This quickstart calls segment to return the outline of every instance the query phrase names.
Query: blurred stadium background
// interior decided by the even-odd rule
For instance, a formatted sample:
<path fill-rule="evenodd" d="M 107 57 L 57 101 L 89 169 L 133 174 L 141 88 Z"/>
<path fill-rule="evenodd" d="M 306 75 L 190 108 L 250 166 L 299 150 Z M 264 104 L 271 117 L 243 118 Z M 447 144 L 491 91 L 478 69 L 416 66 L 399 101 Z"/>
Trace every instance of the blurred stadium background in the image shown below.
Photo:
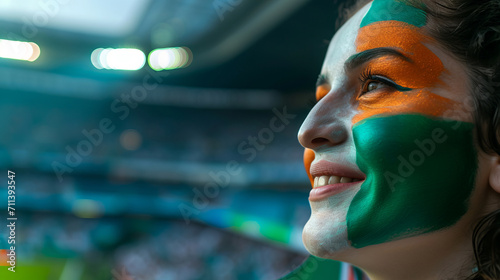
<path fill-rule="evenodd" d="M 296 138 L 297 131 L 313 103 L 314 85 L 331 37 L 335 30 L 336 13 L 342 3 L 332 0 L 25 0 L 1 0 L 0 5 L 0 128 L 0 166 L 5 177 L 2 185 L 0 218 L 7 224 L 7 169 L 16 173 L 16 277 L 4 273 L 1 279 L 58 279 L 63 280 L 138 279 L 276 279 L 290 272 L 308 257 L 301 240 L 301 229 L 309 217 L 308 192 L 310 188 L 302 163 L 302 149 Z M 0 249 L 8 249 L 8 229 L 1 225 Z"/>

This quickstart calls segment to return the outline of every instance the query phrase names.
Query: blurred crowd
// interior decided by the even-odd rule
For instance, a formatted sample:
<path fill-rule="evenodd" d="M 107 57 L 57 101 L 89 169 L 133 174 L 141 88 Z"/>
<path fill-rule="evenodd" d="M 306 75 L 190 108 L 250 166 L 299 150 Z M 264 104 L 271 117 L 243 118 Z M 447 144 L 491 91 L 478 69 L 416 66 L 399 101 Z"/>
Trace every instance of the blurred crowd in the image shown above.
<path fill-rule="evenodd" d="M 100 120 L 109 119 L 114 130 L 110 134 L 103 133 L 102 142 L 92 147 L 92 151 L 86 159 L 99 158 L 142 158 L 174 161 L 219 162 L 246 159 L 248 155 L 243 155 L 238 150 L 239 145 L 250 137 L 259 138 L 259 132 L 269 127 L 269 122 L 274 116 L 272 110 L 226 110 L 196 109 L 158 106 L 140 103 L 135 109 L 130 109 L 129 114 L 122 120 L 119 114 L 114 113 L 110 108 L 111 100 L 84 100 L 63 98 L 58 102 L 54 97 L 50 103 L 34 95 L 34 100 L 23 101 L 9 100 L 0 105 L 0 110 L 11 118 L 0 119 L 0 125 L 4 130 L 4 136 L 0 140 L 0 146 L 6 150 L 63 157 L 68 153 L 67 146 L 76 151 L 79 142 L 87 140 L 82 130 L 90 132 L 99 129 Z M 300 161 L 302 151 L 296 137 L 301 120 L 300 115 L 287 124 L 283 130 L 273 134 L 270 143 L 258 143 L 265 147 L 258 149 L 259 154 L 255 161 Z M 242 148 L 254 148 L 250 144 Z M 287 111 L 292 114 L 297 112 Z"/>
<path fill-rule="evenodd" d="M 292 184 L 301 185 L 308 180 L 302 172 L 302 149 L 297 141 L 296 134 L 303 116 L 289 109 L 288 113 L 298 115 L 283 130 L 275 133 L 257 148 L 250 143 L 249 137 L 259 140 L 262 131 L 269 130 L 269 122 L 275 116 L 271 110 L 230 110 L 170 107 L 140 104 L 124 119 L 110 109 L 111 100 L 88 100 L 65 97 L 52 97 L 49 102 L 44 96 L 19 93 L 0 103 L 0 111 L 11 117 L 0 119 L 4 133 L 0 140 L 0 165 L 18 172 L 19 218 L 19 259 L 34 264 L 46 264 L 56 271 L 52 275 L 59 275 L 65 271 L 82 274 L 76 279 L 87 280 L 111 279 L 120 280 L 191 280 L 214 279 L 227 280 L 276 279 L 292 270 L 305 259 L 305 255 L 273 243 L 272 238 L 251 239 L 238 234 L 231 223 L 221 223 L 218 217 L 204 217 L 222 228 L 215 228 L 193 222 L 188 225 L 179 220 L 178 206 L 181 200 L 192 204 L 194 187 L 204 187 L 208 173 L 233 160 L 248 165 L 243 173 L 231 179 L 231 187 L 223 190 L 215 200 L 218 207 L 229 206 L 254 217 L 274 218 L 270 223 L 276 222 L 287 230 L 280 239 L 286 241 L 290 229 L 300 228 L 303 224 L 294 224 L 296 213 L 289 209 L 306 209 L 300 212 L 309 213 L 303 193 L 284 194 L 281 190 L 289 191 Z M 112 133 L 104 133 L 101 141 L 77 164 L 59 181 L 53 169 L 53 162 L 67 164 L 69 150 L 77 150 L 78 144 L 89 140 L 82 131 L 95 131 L 103 119 L 110 119 L 114 128 Z M 249 163 L 247 154 L 242 154 L 239 148 L 245 142 L 245 149 L 255 149 L 257 156 Z M 255 201 L 267 206 L 256 210 Z M 247 187 L 247 193 L 240 190 L 241 185 Z"/>
<path fill-rule="evenodd" d="M 229 280 L 276 279 L 291 271 L 305 259 L 305 255 L 296 253 L 281 247 L 264 243 L 237 235 L 226 230 L 216 229 L 199 224 L 186 224 L 180 221 L 160 219 L 153 219 L 149 217 L 132 217 L 89 219 L 82 219 L 67 215 L 39 214 L 21 213 L 19 226 L 24 228 L 19 234 L 18 256 L 25 262 L 38 263 L 65 262 L 62 269 L 70 263 L 78 263 L 82 265 L 81 274 L 77 279 L 154 280 L 197 280 L 208 279 Z"/>

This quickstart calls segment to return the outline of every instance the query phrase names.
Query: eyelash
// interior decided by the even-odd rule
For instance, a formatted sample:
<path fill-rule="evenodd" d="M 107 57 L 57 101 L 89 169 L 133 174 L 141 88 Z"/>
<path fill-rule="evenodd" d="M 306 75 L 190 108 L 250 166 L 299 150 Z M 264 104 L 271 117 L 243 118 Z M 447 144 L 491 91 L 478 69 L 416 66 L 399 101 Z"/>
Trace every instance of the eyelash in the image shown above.
<path fill-rule="evenodd" d="M 375 74 L 373 74 L 372 70 L 368 68 L 363 71 L 360 75 L 359 79 L 362 85 L 362 93 L 359 95 L 362 95 L 368 92 L 365 88 L 369 83 L 373 81 L 382 83 L 393 88 L 397 88 L 399 86 L 398 85 L 389 79 L 383 76 Z"/>

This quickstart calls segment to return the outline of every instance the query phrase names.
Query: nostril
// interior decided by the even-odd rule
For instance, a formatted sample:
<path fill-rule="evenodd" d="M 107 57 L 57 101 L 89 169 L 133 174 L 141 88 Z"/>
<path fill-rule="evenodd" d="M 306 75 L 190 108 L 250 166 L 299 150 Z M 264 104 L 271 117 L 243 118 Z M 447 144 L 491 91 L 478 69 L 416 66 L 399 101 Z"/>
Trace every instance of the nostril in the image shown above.
<path fill-rule="evenodd" d="M 316 138 L 315 138 L 310 142 L 314 145 L 319 145 L 324 144 L 328 142 L 329 142 L 328 139 L 320 137 Z"/>

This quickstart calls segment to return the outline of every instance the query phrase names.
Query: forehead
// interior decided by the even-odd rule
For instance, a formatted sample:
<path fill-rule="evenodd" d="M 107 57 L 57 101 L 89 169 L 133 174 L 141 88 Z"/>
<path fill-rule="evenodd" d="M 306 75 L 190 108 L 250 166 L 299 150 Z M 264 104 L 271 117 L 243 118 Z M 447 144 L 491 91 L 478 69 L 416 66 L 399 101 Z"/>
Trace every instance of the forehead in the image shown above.
<path fill-rule="evenodd" d="M 321 70 L 321 76 L 327 79 L 329 86 L 322 89 L 329 91 L 333 88 L 344 88 L 344 82 L 348 79 L 344 67 L 346 61 L 355 54 L 367 49 L 382 47 L 397 49 L 404 52 L 416 63 L 402 71 L 401 64 L 390 64 L 394 71 L 399 71 L 398 75 L 407 77 L 416 73 L 420 74 L 412 76 L 412 81 L 417 78 L 429 82 L 437 79 L 441 82 L 433 84 L 433 92 L 444 97 L 455 100 L 461 100 L 467 92 L 462 90 L 470 87 L 466 68 L 464 64 L 455 59 L 432 38 L 426 36 L 418 30 L 426 24 L 426 16 L 423 11 L 406 5 L 396 0 L 375 0 L 365 5 L 344 24 L 337 32 L 331 42 Z"/>
<path fill-rule="evenodd" d="M 355 42 L 363 19 L 371 7 L 372 3 L 371 2 L 363 7 L 340 28 L 334 36 L 330 44 L 321 72 L 324 75 L 329 79 L 330 84 L 335 84 L 336 80 L 340 79 L 340 75 L 335 74 L 343 71 L 344 63 L 349 57 L 356 53 L 356 49 Z"/>

